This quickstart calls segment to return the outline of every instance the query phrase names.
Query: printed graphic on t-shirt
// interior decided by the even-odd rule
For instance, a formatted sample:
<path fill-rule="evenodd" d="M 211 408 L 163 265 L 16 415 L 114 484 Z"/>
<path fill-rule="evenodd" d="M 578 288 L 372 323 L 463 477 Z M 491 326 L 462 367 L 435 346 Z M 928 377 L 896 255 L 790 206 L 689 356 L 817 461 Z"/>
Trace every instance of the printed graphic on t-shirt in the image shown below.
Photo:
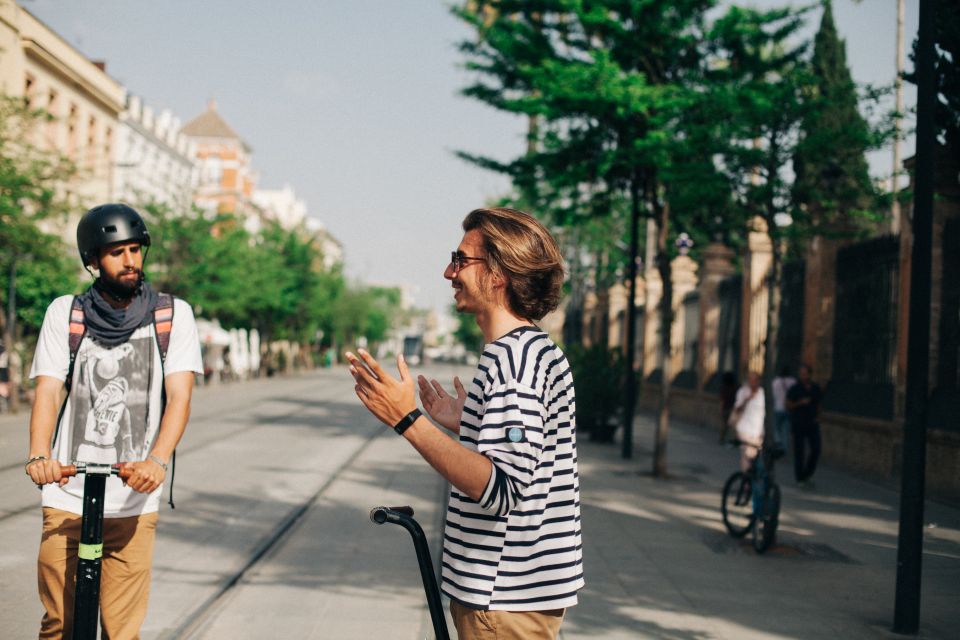
<path fill-rule="evenodd" d="M 148 395 L 154 352 L 154 341 L 151 335 L 108 349 L 89 341 L 77 356 L 74 377 L 71 447 L 72 460 L 108 464 L 143 459 L 146 450 Z"/>

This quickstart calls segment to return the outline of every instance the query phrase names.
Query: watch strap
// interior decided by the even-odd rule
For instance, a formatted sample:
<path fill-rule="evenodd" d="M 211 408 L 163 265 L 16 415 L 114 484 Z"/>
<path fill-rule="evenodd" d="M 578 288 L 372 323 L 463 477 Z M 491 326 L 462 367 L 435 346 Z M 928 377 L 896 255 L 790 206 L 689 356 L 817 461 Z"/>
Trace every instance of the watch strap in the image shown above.
<path fill-rule="evenodd" d="M 398 435 L 402 435 L 422 414 L 419 409 L 415 408 L 415 409 L 402 418 L 393 428 Z"/>

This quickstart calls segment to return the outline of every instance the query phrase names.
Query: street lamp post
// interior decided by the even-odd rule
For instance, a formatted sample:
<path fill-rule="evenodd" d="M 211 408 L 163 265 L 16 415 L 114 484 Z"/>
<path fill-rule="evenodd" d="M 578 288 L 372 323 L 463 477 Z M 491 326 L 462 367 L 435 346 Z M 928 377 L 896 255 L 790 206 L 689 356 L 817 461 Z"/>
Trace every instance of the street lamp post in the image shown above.
<path fill-rule="evenodd" d="M 912 219 L 912 234 L 913 242 L 911 260 L 905 418 L 903 444 L 902 477 L 897 563 L 896 592 L 893 630 L 898 633 L 915 635 L 919 627 L 925 483 L 926 431 L 926 408 L 928 396 L 932 245 L 932 224 L 935 139 L 934 117 L 936 98 L 934 48 L 935 2 L 920 2 L 916 71 L 918 91 L 914 208 Z"/>

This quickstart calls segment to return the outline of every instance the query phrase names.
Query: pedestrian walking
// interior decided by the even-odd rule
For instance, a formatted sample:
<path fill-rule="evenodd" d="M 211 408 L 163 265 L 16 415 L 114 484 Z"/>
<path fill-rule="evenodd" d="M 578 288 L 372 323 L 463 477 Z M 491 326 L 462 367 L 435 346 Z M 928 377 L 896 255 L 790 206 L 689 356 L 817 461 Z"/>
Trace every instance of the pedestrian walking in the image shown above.
<path fill-rule="evenodd" d="M 726 435 L 730 426 L 731 420 L 731 414 L 734 408 L 737 391 L 738 390 L 736 377 L 732 372 L 728 371 L 721 376 L 721 381 L 719 393 L 720 407 L 720 416 L 721 420 L 720 427 L 719 444 L 723 445 L 726 441 Z"/>
<path fill-rule="evenodd" d="M 566 608 L 575 605 L 583 580 L 573 378 L 563 353 L 535 323 L 559 304 L 563 274 L 561 252 L 549 232 L 530 215 L 509 208 L 475 209 L 463 221 L 464 235 L 443 274 L 452 284 L 457 311 L 474 315 L 486 343 L 469 389 L 456 378 L 452 395 L 435 380 L 418 379 L 421 405 L 434 422 L 459 437 L 453 441 L 416 409 L 414 381 L 401 354 L 397 362 L 401 379 L 394 379 L 365 351 L 347 354 L 359 399 L 381 421 L 394 428 L 451 484 L 443 547 L 442 591 L 451 598 L 450 611 L 460 640 L 488 638 L 492 627 L 500 638 L 556 638 Z"/>
<path fill-rule="evenodd" d="M 796 483 L 801 486 L 808 486 L 821 453 L 821 437 L 819 417 L 822 394 L 820 386 L 812 380 L 812 369 L 807 365 L 802 365 L 798 370 L 799 381 L 790 388 L 787 395 L 786 406 L 790 410 L 794 444 L 794 467 Z M 809 445 L 809 454 L 806 450 Z"/>
<path fill-rule="evenodd" d="M 741 444 L 741 470 L 747 473 L 752 462 L 761 450 L 764 440 L 765 398 L 759 374 L 755 372 L 750 372 L 746 383 L 737 391 L 733 411 L 736 435 Z"/>
<path fill-rule="evenodd" d="M 786 406 L 787 391 L 798 381 L 790 373 L 790 367 L 785 365 L 781 369 L 778 375 L 772 380 L 771 387 L 773 401 L 774 419 L 774 430 L 773 435 L 775 450 L 779 455 L 786 451 L 791 435 L 791 428 L 790 415 Z"/>
<path fill-rule="evenodd" d="M 115 477 L 107 478 L 104 511 L 101 586 L 101 618 L 104 637 L 119 640 L 137 638 L 147 609 L 152 555 L 160 496 L 169 461 L 187 425 L 195 373 L 203 373 L 198 335 L 191 307 L 184 301 L 155 291 L 144 279 L 143 264 L 151 239 L 142 217 L 130 206 L 109 203 L 92 209 L 81 218 L 77 230 L 77 243 L 84 268 L 97 270 L 96 280 L 81 296 L 61 295 L 47 307 L 30 375 L 37 383 L 30 421 L 29 454 L 24 471 L 42 490 L 43 531 L 38 558 L 39 595 L 44 609 L 39 638 L 71 637 L 73 602 L 84 488 L 83 477 L 63 478 L 60 466 L 75 462 L 106 464 L 127 463 L 133 474 L 125 483 Z M 60 396 L 64 388 L 68 395 L 61 406 Z"/>

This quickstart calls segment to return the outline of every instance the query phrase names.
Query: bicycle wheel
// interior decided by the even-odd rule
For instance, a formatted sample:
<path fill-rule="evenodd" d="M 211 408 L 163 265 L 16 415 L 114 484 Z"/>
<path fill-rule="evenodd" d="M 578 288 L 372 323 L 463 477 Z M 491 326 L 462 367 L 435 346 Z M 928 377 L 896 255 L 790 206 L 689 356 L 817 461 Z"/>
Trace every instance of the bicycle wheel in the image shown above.
<path fill-rule="evenodd" d="M 731 475 L 726 482 L 723 490 L 721 510 L 724 524 L 731 535 L 737 538 L 743 537 L 750 529 L 754 521 L 754 517 L 752 505 L 752 485 L 750 477 L 746 473 L 738 471 Z"/>
<path fill-rule="evenodd" d="M 753 529 L 753 545 L 757 553 L 764 553 L 774 542 L 778 525 L 780 505 L 780 490 L 777 484 L 770 482 L 763 496 L 763 502 L 760 514 Z"/>

